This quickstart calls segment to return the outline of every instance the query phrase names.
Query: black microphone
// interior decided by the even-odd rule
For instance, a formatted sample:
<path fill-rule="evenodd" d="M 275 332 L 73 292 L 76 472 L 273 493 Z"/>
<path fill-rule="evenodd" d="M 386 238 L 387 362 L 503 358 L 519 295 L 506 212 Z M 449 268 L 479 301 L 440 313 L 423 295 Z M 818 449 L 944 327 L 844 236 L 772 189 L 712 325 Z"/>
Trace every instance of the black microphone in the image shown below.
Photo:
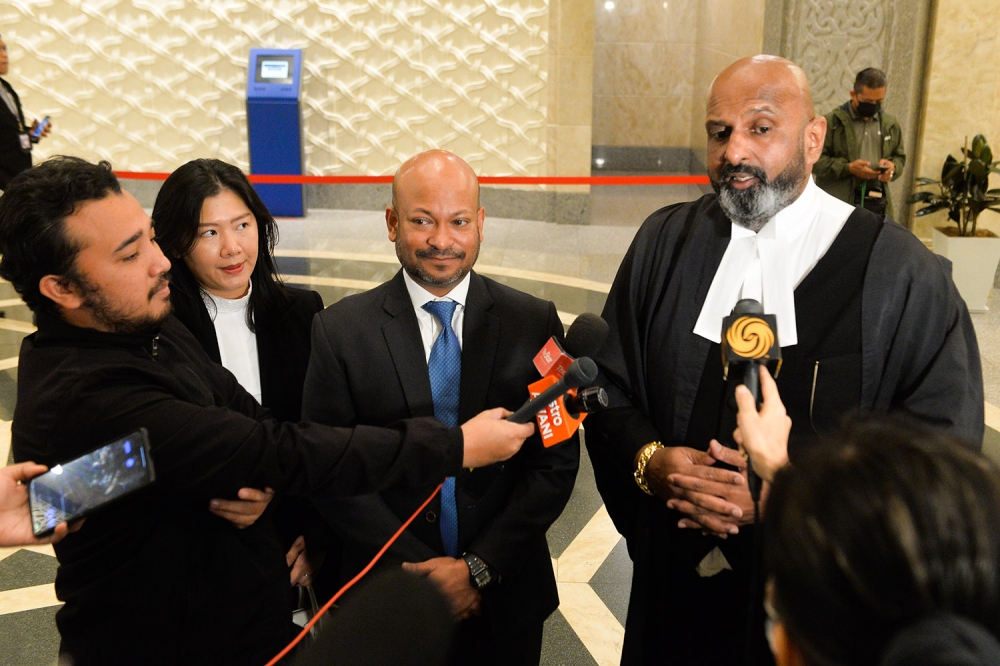
<path fill-rule="evenodd" d="M 591 357 L 602 349 L 609 335 L 609 324 L 600 316 L 593 313 L 583 313 L 574 320 L 566 334 L 564 347 L 567 353 L 576 358 Z M 603 387 L 591 386 L 577 392 L 577 396 L 567 396 L 564 401 L 568 414 L 575 419 L 581 414 L 587 414 L 600 411 L 608 407 L 609 401 L 607 393 Z"/>
<path fill-rule="evenodd" d="M 775 315 L 765 315 L 761 304 L 753 299 L 742 299 L 735 306 L 731 315 L 723 320 L 721 347 L 724 370 L 724 379 L 728 380 L 730 368 L 742 366 L 743 372 L 743 384 L 750 390 L 759 411 L 761 406 L 760 385 L 760 364 L 777 360 L 779 370 L 781 362 L 780 346 L 775 344 L 777 326 Z M 752 460 L 748 457 L 748 485 L 753 500 L 759 501 L 762 483 L 759 477 L 753 469 Z"/>
<path fill-rule="evenodd" d="M 597 386 L 591 386 L 578 392 L 576 396 L 567 396 L 564 401 L 568 414 L 574 418 L 578 418 L 581 413 L 589 414 L 601 411 L 609 406 L 609 399 L 607 393 L 603 387 Z"/>
<path fill-rule="evenodd" d="M 588 357 L 583 357 L 577 359 L 570 364 L 565 373 L 556 383 L 547 388 L 534 398 L 530 399 L 506 420 L 516 423 L 526 423 L 534 419 L 536 414 L 571 389 L 577 388 L 595 381 L 598 375 L 598 369 L 596 363 Z"/>
<path fill-rule="evenodd" d="M 598 315 L 593 313 L 583 313 L 577 317 L 571 325 L 566 334 L 563 346 L 566 352 L 575 358 L 592 357 L 602 348 L 609 335 L 609 327 L 606 321 Z"/>

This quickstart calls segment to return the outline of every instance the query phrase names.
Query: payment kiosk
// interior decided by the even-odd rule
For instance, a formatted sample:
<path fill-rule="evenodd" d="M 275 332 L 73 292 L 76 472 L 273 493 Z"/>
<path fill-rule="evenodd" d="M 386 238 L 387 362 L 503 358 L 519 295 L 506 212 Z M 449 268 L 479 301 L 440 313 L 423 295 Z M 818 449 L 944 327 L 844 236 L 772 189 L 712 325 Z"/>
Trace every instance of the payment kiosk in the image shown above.
<path fill-rule="evenodd" d="M 254 48 L 250 51 L 247 92 L 247 114 L 250 166 L 251 174 L 275 174 L 302 175 L 304 162 L 300 100 L 301 86 L 301 49 L 287 50 Z M 305 186 L 300 184 L 258 184 L 254 187 L 273 216 L 302 217 L 305 211 Z"/>

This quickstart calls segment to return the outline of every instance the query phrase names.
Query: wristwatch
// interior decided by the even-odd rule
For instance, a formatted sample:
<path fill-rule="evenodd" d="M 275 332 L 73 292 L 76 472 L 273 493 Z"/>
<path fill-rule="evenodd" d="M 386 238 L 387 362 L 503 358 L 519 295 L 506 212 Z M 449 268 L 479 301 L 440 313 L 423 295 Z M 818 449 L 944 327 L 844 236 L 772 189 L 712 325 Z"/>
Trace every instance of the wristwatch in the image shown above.
<path fill-rule="evenodd" d="M 463 555 L 463 559 L 469 568 L 471 583 L 477 590 L 481 591 L 491 585 L 499 581 L 499 576 L 479 557 L 472 553 L 467 553 Z"/>

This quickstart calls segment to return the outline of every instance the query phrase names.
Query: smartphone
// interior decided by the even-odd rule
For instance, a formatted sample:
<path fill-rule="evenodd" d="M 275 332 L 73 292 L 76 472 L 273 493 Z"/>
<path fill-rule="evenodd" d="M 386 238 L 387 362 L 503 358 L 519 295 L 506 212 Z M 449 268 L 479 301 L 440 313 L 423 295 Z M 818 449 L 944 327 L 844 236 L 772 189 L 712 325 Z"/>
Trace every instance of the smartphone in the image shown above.
<path fill-rule="evenodd" d="M 36 127 L 31 133 L 31 137 L 36 140 L 40 138 L 42 134 L 45 129 L 50 123 L 50 117 L 46 116 Z"/>
<path fill-rule="evenodd" d="M 890 169 L 890 167 L 888 166 L 884 166 L 875 164 L 871 166 L 872 170 L 880 172 L 884 172 Z"/>
<path fill-rule="evenodd" d="M 47 535 L 61 522 L 70 522 L 83 517 L 112 502 L 152 483 L 155 477 L 146 428 L 141 429 L 100 447 L 71 461 L 56 465 L 46 472 L 29 481 L 29 504 L 34 535 L 39 536 Z"/>

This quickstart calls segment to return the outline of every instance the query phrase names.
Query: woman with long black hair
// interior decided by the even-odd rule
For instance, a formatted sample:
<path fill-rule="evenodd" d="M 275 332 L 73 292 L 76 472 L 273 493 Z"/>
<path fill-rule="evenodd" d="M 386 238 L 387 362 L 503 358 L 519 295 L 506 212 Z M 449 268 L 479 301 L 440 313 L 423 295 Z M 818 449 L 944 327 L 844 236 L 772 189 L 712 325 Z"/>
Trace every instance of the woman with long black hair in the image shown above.
<path fill-rule="evenodd" d="M 157 197 L 152 214 L 157 242 L 172 263 L 171 298 L 174 313 L 194 334 L 210 357 L 232 371 L 239 383 L 279 420 L 297 422 L 300 418 L 303 384 L 310 354 L 311 318 L 324 307 L 319 293 L 285 286 L 278 275 L 272 254 L 278 238 L 278 225 L 240 168 L 216 159 L 197 159 L 182 165 L 166 179 Z M 244 528 L 253 523 L 266 507 L 272 494 L 268 489 L 243 488 L 237 500 L 212 500 L 212 512 Z M 285 511 L 279 519 L 284 538 L 293 542 L 286 557 L 293 585 L 308 585 L 314 572 L 307 555 L 296 511 Z"/>

